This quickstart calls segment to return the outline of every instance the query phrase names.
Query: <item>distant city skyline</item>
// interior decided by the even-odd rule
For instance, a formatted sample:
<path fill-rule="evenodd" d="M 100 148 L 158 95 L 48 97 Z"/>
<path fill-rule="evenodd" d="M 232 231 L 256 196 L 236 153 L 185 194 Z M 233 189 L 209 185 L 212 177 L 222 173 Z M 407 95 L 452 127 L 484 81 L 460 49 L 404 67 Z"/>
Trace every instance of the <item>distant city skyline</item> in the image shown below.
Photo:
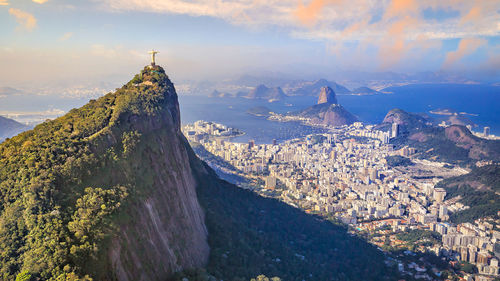
<path fill-rule="evenodd" d="M 161 52 L 157 58 L 158 64 L 163 65 L 174 79 L 188 80 L 221 79 L 246 73 L 281 72 L 298 75 L 316 73 L 332 73 L 345 71 L 410 73 L 423 71 L 446 72 L 491 82 L 498 82 L 500 73 L 500 4 L 494 0 L 472 1 L 453 0 L 433 1 L 400 0 L 368 1 L 357 0 L 267 1 L 237 0 L 233 1 L 131 0 L 85 0 L 68 2 L 61 0 L 0 0 L 0 62 L 0 86 L 53 83 L 60 80 L 79 81 L 106 81 L 110 77 L 128 77 L 150 61 L 148 52 L 153 48 Z"/>

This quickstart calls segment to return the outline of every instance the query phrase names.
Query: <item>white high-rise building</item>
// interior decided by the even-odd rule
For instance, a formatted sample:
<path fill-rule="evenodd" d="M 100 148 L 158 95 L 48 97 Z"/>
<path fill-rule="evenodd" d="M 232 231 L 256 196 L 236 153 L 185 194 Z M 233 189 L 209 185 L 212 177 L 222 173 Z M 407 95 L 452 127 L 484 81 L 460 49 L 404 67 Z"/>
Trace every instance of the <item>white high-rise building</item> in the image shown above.
<path fill-rule="evenodd" d="M 274 189 L 276 186 L 276 177 L 272 176 L 267 176 L 265 182 L 265 186 L 266 188 L 270 188 Z"/>
<path fill-rule="evenodd" d="M 484 127 L 483 134 L 485 137 L 489 136 L 490 132 L 490 127 L 486 127 L 488 126 Z"/>
<path fill-rule="evenodd" d="M 383 135 L 382 139 L 383 143 L 384 144 L 388 144 L 390 139 L 390 135 L 389 132 L 384 132 Z"/>
<path fill-rule="evenodd" d="M 439 218 L 445 219 L 444 218 L 448 215 L 448 211 L 447 206 L 443 205 L 440 205 L 439 210 Z"/>
<path fill-rule="evenodd" d="M 443 202 L 446 195 L 446 191 L 442 188 L 435 188 L 434 191 L 433 195 L 434 199 L 435 200 L 439 203 Z"/>
<path fill-rule="evenodd" d="M 399 132 L 399 125 L 397 123 L 393 123 L 392 125 L 391 132 L 391 136 L 392 138 L 396 138 L 398 136 Z"/>

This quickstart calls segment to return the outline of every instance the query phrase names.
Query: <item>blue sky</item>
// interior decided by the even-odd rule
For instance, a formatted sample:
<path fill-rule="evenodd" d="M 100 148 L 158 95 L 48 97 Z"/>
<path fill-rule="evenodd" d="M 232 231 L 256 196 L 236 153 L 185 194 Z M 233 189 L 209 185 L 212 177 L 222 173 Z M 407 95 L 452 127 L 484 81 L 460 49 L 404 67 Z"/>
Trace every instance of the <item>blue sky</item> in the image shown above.
<path fill-rule="evenodd" d="M 457 0 L 430 1 L 426 0 L 314 0 L 310 1 L 264 0 L 189 0 L 86 0 L 71 1 L 61 0 L 0 0 L 0 86 L 50 82 L 63 79 L 74 80 L 96 80 L 111 76 L 129 76 L 148 63 L 148 49 L 159 49 L 158 63 L 166 66 L 171 75 L 183 80 L 224 79 L 248 72 L 269 71 L 283 72 L 294 71 L 299 76 L 301 70 L 308 73 L 312 69 L 320 69 L 325 72 L 346 70 L 411 72 L 424 71 L 448 71 L 498 82 L 500 65 L 500 3 L 496 0 L 467 1 Z"/>

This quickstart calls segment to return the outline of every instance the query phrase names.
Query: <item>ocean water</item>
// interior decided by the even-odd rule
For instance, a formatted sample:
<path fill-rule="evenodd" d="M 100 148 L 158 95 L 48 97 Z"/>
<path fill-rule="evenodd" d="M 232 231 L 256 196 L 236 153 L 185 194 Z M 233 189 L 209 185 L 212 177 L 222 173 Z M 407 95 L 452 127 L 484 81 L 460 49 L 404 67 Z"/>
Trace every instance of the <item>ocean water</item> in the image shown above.
<path fill-rule="evenodd" d="M 450 108 L 457 111 L 472 114 L 466 116 L 479 126 L 475 130 L 482 131 L 483 126 L 489 126 L 493 134 L 500 135 L 500 87 L 483 85 L 435 84 L 417 84 L 397 87 L 391 87 L 384 90 L 393 93 L 364 96 L 341 95 L 337 96 L 339 103 L 365 123 L 372 124 L 380 123 L 390 109 L 399 108 L 409 112 L 426 113 L 434 117 L 440 117 L 429 113 L 429 111 L 441 108 Z M 182 123 L 191 123 L 197 120 L 213 121 L 243 130 L 248 134 L 234 140 L 244 142 L 254 138 L 257 143 L 270 143 L 273 139 L 282 140 L 303 135 L 314 132 L 321 132 L 321 130 L 313 130 L 295 122 L 285 123 L 268 121 L 264 118 L 251 115 L 245 112 L 250 108 L 257 106 L 265 106 L 273 111 L 281 113 L 303 109 L 316 103 L 317 97 L 289 97 L 283 101 L 270 103 L 266 101 L 252 100 L 241 98 L 213 98 L 194 96 L 179 96 Z"/>
<path fill-rule="evenodd" d="M 244 131 L 245 135 L 231 139 L 236 142 L 247 142 L 254 139 L 257 144 L 272 143 L 273 138 L 279 142 L 285 140 L 302 136 L 313 133 L 320 133 L 326 130 L 302 125 L 298 122 L 276 122 L 270 121 L 265 118 L 252 115 L 245 112 L 250 108 L 256 106 L 265 106 L 277 112 L 284 112 L 288 109 L 300 108 L 287 106 L 283 103 L 274 103 L 270 104 L 265 101 L 250 100 L 242 98 L 213 98 L 193 96 L 181 96 L 179 99 L 181 114 L 181 121 L 183 124 L 192 123 L 198 120 L 210 121 L 220 123 Z"/>
<path fill-rule="evenodd" d="M 487 126 L 491 127 L 491 132 L 500 136 L 500 87 L 496 86 L 480 85 L 436 84 L 418 84 L 398 87 L 391 87 L 383 90 L 393 92 L 392 94 L 385 94 L 369 96 L 339 96 L 337 100 L 361 120 L 370 123 L 378 123 L 382 121 L 386 113 L 391 109 L 397 107 L 409 112 L 423 113 L 427 113 L 432 117 L 438 117 L 437 115 L 429 114 L 429 111 L 441 108 L 450 108 L 458 112 L 465 112 L 474 115 L 466 115 L 469 119 L 479 126 L 473 130 L 482 130 L 482 127 Z"/>
<path fill-rule="evenodd" d="M 500 87 L 484 85 L 436 84 L 417 84 L 398 87 L 392 87 L 385 90 L 393 93 L 365 96 L 337 95 L 339 103 L 365 123 L 377 124 L 381 122 L 388 111 L 394 108 L 399 108 L 411 112 L 429 113 L 429 111 L 440 108 L 450 108 L 460 112 L 474 114 L 466 116 L 479 126 L 474 130 L 481 131 L 484 126 L 489 126 L 493 134 L 500 135 Z M 282 123 L 269 121 L 264 118 L 250 115 L 246 113 L 247 109 L 257 106 L 265 106 L 276 112 L 281 113 L 303 109 L 316 103 L 317 97 L 291 97 L 279 102 L 270 103 L 266 101 L 252 100 L 241 98 L 212 98 L 196 96 L 181 96 L 179 98 L 181 110 L 181 119 L 183 123 L 190 123 L 201 119 L 225 124 L 245 131 L 246 135 L 236 138 L 236 141 L 246 142 L 252 138 L 258 143 L 271 143 L 274 138 L 279 141 L 323 130 L 313 129 L 295 122 Z M 13 111 L 37 114 L 52 109 L 59 109 L 65 111 L 84 105 L 89 99 L 64 98 L 47 95 L 15 95 L 0 98 L 0 112 Z"/>

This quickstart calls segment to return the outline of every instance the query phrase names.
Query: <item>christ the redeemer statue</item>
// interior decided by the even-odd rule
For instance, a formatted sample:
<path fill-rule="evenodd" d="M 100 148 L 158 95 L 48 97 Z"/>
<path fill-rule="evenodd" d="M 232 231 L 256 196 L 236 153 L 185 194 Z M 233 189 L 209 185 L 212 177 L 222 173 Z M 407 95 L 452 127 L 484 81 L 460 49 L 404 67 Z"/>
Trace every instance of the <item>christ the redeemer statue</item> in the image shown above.
<path fill-rule="evenodd" d="M 160 52 L 153 50 L 152 50 L 148 53 L 151 54 L 151 60 L 152 58 L 151 63 L 152 64 L 150 65 L 155 66 L 155 55 Z"/>

